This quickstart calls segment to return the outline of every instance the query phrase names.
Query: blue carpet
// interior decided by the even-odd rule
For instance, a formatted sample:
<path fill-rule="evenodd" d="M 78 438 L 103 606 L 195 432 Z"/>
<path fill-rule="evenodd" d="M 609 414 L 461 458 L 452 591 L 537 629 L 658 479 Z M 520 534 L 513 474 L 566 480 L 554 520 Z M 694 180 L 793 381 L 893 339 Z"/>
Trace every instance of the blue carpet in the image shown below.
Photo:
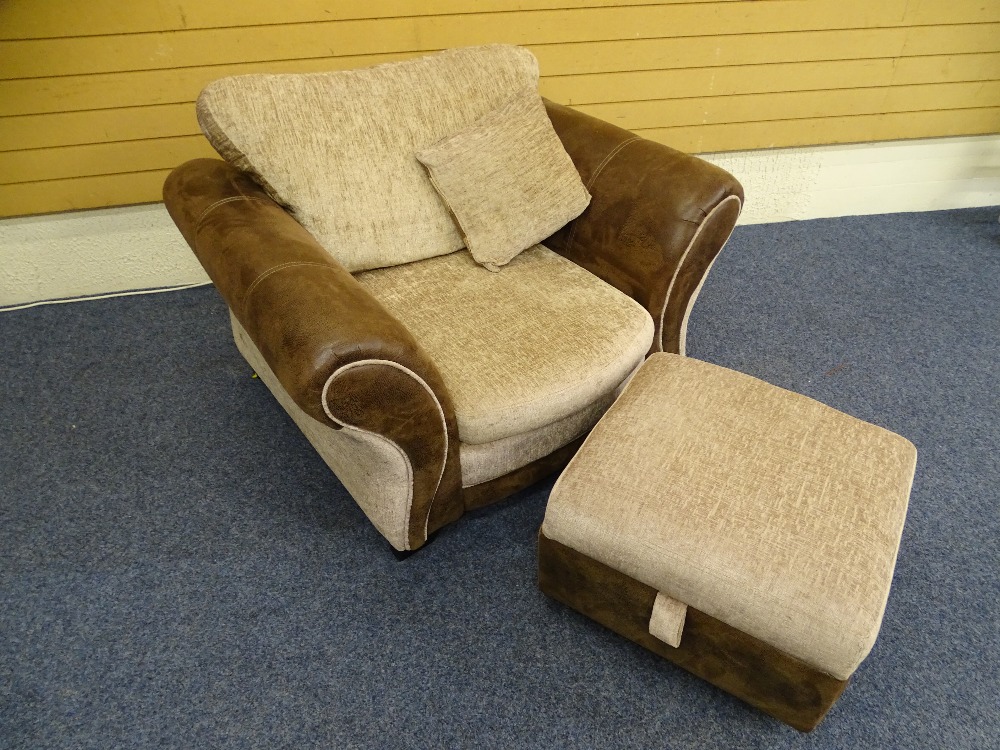
<path fill-rule="evenodd" d="M 544 597 L 535 586 L 535 538 L 552 481 L 528 489 L 512 501 L 465 517 L 419 554 L 400 563 L 234 350 L 223 305 L 212 288 L 24 310 L 0 315 L 0 748 L 489 748 L 1000 748 L 1000 636 L 998 632 L 1000 393 L 1000 233 L 994 208 L 968 210 L 813 221 L 739 228 L 711 274 L 690 322 L 689 354 L 749 373 L 899 432 L 918 445 L 918 467 L 893 588 L 879 641 L 822 726 L 803 736 Z"/>

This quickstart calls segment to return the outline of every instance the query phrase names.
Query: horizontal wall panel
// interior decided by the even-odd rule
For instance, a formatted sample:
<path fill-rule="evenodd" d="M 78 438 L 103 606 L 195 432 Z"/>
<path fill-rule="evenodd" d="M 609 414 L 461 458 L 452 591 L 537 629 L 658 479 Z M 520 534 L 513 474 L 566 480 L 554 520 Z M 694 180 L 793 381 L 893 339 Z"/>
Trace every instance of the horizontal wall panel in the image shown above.
<path fill-rule="evenodd" d="M 872 89 L 854 89 L 648 101 L 590 105 L 582 105 L 577 109 L 627 129 L 633 130 L 701 124 L 733 124 L 764 121 L 812 119 L 872 114 L 917 112 L 961 108 L 982 108 L 1000 106 L 1000 80 L 985 83 L 931 84 Z"/>
<path fill-rule="evenodd" d="M 83 209 L 157 202 L 162 200 L 162 186 L 171 170 L 157 170 L 149 172 L 136 172 L 53 181 L 42 181 L 16 185 L 0 185 L 0 217 L 16 216 Z"/>
<path fill-rule="evenodd" d="M 368 0 L 361 2 L 346 0 L 297 0 L 291 4 L 270 0 L 240 0 L 236 15 L 233 4 L 206 2 L 202 0 L 146 0 L 136 3 L 125 3 L 120 0 L 60 0 L 49 0 L 49 12 L 39 12 L 39 0 L 5 0 L 0 5 L 0 39 L 24 39 L 134 33 L 241 26 L 273 25 L 327 21 L 416 16 L 430 16 L 476 12 L 523 11 L 579 7 L 595 7 L 702 3 L 706 0 L 571 0 L 475 0 L 474 7 L 466 0 Z M 714 0 L 718 2 L 734 2 L 739 0 Z"/>
<path fill-rule="evenodd" d="M 7 184 L 113 174 L 171 168 L 191 158 L 217 155 L 202 136 L 194 136 L 61 147 L 55 148 L 0 152 L 0 184 Z"/>
<path fill-rule="evenodd" d="M 944 83 L 1000 80 L 1000 53 L 913 58 L 849 60 L 682 70 L 645 71 L 542 77 L 541 93 L 557 102 L 575 105 L 613 102 L 698 97 L 709 91 L 717 96 L 851 88 L 867 88 L 912 84 L 928 80 Z M 60 146 L 193 135 L 199 132 L 192 102 L 177 104 L 80 111 L 50 114 L 0 117 L 0 151 L 44 148 Z"/>
<path fill-rule="evenodd" d="M 942 83 L 959 83 L 1000 79 L 1000 52 L 980 55 L 962 55 L 893 59 L 874 59 L 757 65 L 736 67 L 649 71 L 546 77 L 541 82 L 542 94 L 557 102 L 573 105 L 696 97 L 710 93 L 715 96 L 746 94 L 871 88 L 921 83 L 930 80 Z"/>
<path fill-rule="evenodd" d="M 552 75 L 708 67 L 788 62 L 888 58 L 994 52 L 1000 52 L 1000 24 L 962 24 L 958 25 L 774 33 L 754 35 L 722 35 L 661 39 L 630 39 L 577 43 L 536 45 L 531 48 L 539 60 L 543 74 Z"/>
<path fill-rule="evenodd" d="M 775 147 L 778 143 L 792 145 L 806 145 L 821 133 L 830 143 L 846 143 L 904 138 L 932 137 L 944 130 L 970 135 L 993 133 L 1000 118 L 1000 107 L 980 110 L 925 112 L 807 120 L 747 123 L 736 125 L 703 125 L 638 131 L 643 136 L 688 152 L 699 153 Z M 163 182 L 171 170 L 155 171 L 0 186 L 0 217 L 107 206 L 160 201 Z"/>
<path fill-rule="evenodd" d="M 0 117 L 0 151 L 46 148 L 50 147 L 191 135 L 199 132 L 193 103 L 187 102 L 178 104 L 95 110 L 49 114 Z"/>
<path fill-rule="evenodd" d="M 863 59 L 890 59 L 905 53 L 916 56 L 953 55 L 964 52 L 1000 52 L 1000 24 L 896 29 L 856 30 L 841 32 L 814 32 L 658 40 L 631 40 L 532 47 L 545 77 L 573 74 L 746 65 L 773 63 Z M 0 116 L 7 116 L 191 102 L 208 82 L 224 76 L 251 73 L 314 72 L 362 67 L 414 56 L 419 53 L 389 55 L 367 55 L 227 65 L 9 81 L 0 81 Z M 900 57 L 899 66 L 905 65 L 906 57 Z"/>
<path fill-rule="evenodd" d="M 856 143 L 903 139 L 932 138 L 945 132 L 957 135 L 984 135 L 997 133 L 1000 120 L 1000 108 L 896 113 L 829 118 L 767 121 L 733 124 L 714 124 L 637 130 L 638 134 L 685 152 L 702 153 L 809 145 L 821 142 L 827 144 Z"/>
<path fill-rule="evenodd" d="M 717 151 L 1000 132 L 1000 2 L 993 0 L 647 0 L 457 0 L 298 0 L 291 4 L 246 0 L 236 6 L 217 0 L 148 0 L 131 4 L 108 0 L 0 0 L 0 216 L 157 200 L 165 171 L 190 157 L 213 154 L 198 131 L 192 103 L 204 85 L 222 76 L 264 72 L 305 72 L 357 68 L 469 44 L 507 42 L 528 46 L 540 59 L 543 95 L 691 151 Z"/>
<path fill-rule="evenodd" d="M 900 112 L 917 112 L 966 107 L 983 108 L 1000 106 L 1000 81 L 984 83 L 932 84 L 887 88 L 708 97 L 579 106 L 580 110 L 631 130 L 644 130 L 695 125 L 727 124 L 732 126 L 763 121 L 815 119 Z M 199 135 L 172 138 L 14 151 L 0 153 L 0 183 L 4 184 L 166 168 L 197 156 L 213 156 L 214 152 Z"/>
<path fill-rule="evenodd" d="M 542 11 L 355 20 L 267 26 L 0 42 L 0 78 L 10 79 L 224 64 L 240 61 L 256 61 L 412 51 L 497 42 L 528 44 L 575 42 L 608 39 L 703 36 L 734 28 L 745 34 L 826 29 L 893 27 L 941 23 L 962 24 L 1000 22 L 1000 3 L 977 0 L 951 0 L 946 3 L 893 1 L 872 3 L 867 0 L 769 0 L 765 2 L 741 2 L 547 10 Z"/>
<path fill-rule="evenodd" d="M 351 57 L 241 64 L 228 66 L 197 67 L 137 72 L 71 76 L 52 78 L 0 81 L 0 117 L 7 116 L 191 102 L 206 84 L 221 77 L 250 73 L 314 72 L 354 68 L 402 59 L 407 55 L 378 55 L 374 56 Z"/>
<path fill-rule="evenodd" d="M 674 69 L 787 62 L 877 58 L 888 59 L 902 55 L 927 56 L 1000 51 L 1000 24 L 789 33 L 771 35 L 615 41 L 556 45 L 539 45 L 532 48 L 546 76 L 582 73 Z M 357 68 L 410 57 L 421 53 L 332 57 L 137 72 L 0 82 L 0 116 L 192 101 L 207 82 L 228 75 L 265 72 L 311 72 Z"/>

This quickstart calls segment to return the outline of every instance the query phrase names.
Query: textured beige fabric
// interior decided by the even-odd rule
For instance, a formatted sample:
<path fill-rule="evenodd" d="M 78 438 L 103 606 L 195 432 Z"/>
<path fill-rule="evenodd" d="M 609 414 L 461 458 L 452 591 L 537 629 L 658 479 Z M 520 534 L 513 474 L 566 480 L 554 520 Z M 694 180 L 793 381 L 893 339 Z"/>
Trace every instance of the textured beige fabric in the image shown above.
<path fill-rule="evenodd" d="M 558 481 L 550 497 L 543 526 L 544 534 L 768 643 L 840 679 L 847 679 L 870 651 L 880 626 L 894 567 L 916 461 L 916 449 L 904 438 L 809 399 L 724 368 L 674 355 L 653 354 L 598 425 Z"/>
<path fill-rule="evenodd" d="M 649 624 L 649 633 L 661 641 L 675 648 L 680 646 L 684 624 L 686 619 L 687 605 L 658 591 L 654 604 Z"/>
<path fill-rule="evenodd" d="M 486 482 L 520 468 L 565 446 L 592 428 L 622 391 L 642 362 L 612 391 L 601 396 L 581 410 L 562 419 L 528 432 L 514 435 L 492 442 L 480 444 L 460 444 L 460 452 L 463 486 L 467 487 Z"/>
<path fill-rule="evenodd" d="M 489 273 L 464 251 L 401 266 L 358 273 L 355 277 L 409 330 L 438 369 L 452 397 L 461 443 L 483 444 L 534 430 L 578 412 L 614 389 L 641 361 L 652 342 L 653 324 L 649 314 L 633 300 L 570 261 L 539 245 L 520 254 L 500 273 Z"/>
<path fill-rule="evenodd" d="M 412 468 L 404 452 L 383 436 L 348 426 L 337 430 L 321 424 L 304 412 L 281 385 L 240 323 L 231 315 L 234 338 L 238 348 L 251 366 L 355 500 L 378 531 L 399 551 L 409 548 L 408 530 L 412 493 Z"/>
<path fill-rule="evenodd" d="M 597 422 L 614 400 L 615 390 L 603 395 L 581 410 L 562 419 L 525 433 L 518 434 L 483 444 L 459 444 L 463 486 L 467 487 L 486 482 L 520 468 L 568 444 L 591 428 Z"/>
<path fill-rule="evenodd" d="M 466 247 L 477 261 L 491 270 L 497 270 L 522 251 L 538 243 L 579 215 L 589 205 L 590 197 L 571 159 L 556 134 L 537 90 L 533 87 L 521 92 L 503 106 L 486 115 L 471 126 L 417 153 L 417 157 L 428 169 L 432 182 L 458 222 Z"/>
<path fill-rule="evenodd" d="M 295 216 L 340 263 L 352 271 L 398 264 L 458 250 L 464 242 L 414 152 L 464 128 L 526 87 L 537 87 L 538 63 L 528 50 L 503 44 L 452 50 L 425 57 L 358 70 L 311 74 L 247 75 L 221 79 L 207 86 L 196 103 L 199 122 L 210 143 L 227 161 L 257 176 L 274 198 L 289 207 Z"/>

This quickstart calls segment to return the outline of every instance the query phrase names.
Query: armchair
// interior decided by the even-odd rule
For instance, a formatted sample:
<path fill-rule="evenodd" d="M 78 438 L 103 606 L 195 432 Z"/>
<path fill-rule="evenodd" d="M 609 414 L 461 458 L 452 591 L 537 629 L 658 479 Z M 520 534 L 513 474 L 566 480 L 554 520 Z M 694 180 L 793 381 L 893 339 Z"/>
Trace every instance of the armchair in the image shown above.
<path fill-rule="evenodd" d="M 398 262 L 360 261 L 346 242 L 333 245 L 312 214 L 286 196 L 287 190 L 261 172 L 260 162 L 217 135 L 212 144 L 229 160 L 197 159 L 178 167 L 165 182 L 164 201 L 171 215 L 229 307 L 236 346 L 375 525 L 397 551 L 414 550 L 469 509 L 499 501 L 562 467 L 649 351 L 683 352 L 688 314 L 708 270 L 735 225 L 743 197 L 740 185 L 723 170 L 558 104 L 544 102 L 549 119 L 591 196 L 590 207 L 540 244 L 527 249 L 497 273 L 483 268 L 464 250 L 444 245 L 435 255 L 420 251 L 419 221 L 379 231 L 376 247 L 399 245 Z M 534 58 L 519 48 L 496 46 L 471 50 L 517 69 L 516 75 L 538 81 Z M 371 69 L 390 77 L 399 73 L 408 88 L 425 60 L 462 61 L 463 76 L 470 68 L 462 50 Z M 499 89 L 467 111 L 446 116 L 445 131 L 470 122 L 502 101 L 507 92 Z M 211 135 L 220 118 L 202 117 L 203 128 Z M 485 91 L 504 76 L 492 75 L 476 91 Z M 387 194 L 400 188 L 394 176 Z M 447 112 L 449 102 L 430 108 Z M 384 239 L 394 230 L 402 240 Z"/>

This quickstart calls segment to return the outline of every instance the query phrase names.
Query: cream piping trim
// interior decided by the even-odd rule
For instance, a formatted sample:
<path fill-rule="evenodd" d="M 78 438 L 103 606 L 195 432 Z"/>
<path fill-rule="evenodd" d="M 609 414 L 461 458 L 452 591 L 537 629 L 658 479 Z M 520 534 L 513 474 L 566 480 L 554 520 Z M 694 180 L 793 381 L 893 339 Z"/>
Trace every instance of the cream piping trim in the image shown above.
<path fill-rule="evenodd" d="M 689 319 L 694 306 L 697 299 L 716 261 L 721 254 L 721 248 L 720 252 L 715 255 L 706 270 L 689 300 L 682 320 L 679 338 L 679 349 L 678 353 L 682 356 L 686 356 L 686 339 Z M 723 244 L 725 245 L 732 233 L 732 229 Z"/>
<path fill-rule="evenodd" d="M 330 387 L 335 379 L 343 373 L 354 368 L 371 365 L 378 366 L 388 366 L 400 370 L 415 380 L 428 392 L 437 408 L 441 421 L 444 439 L 444 457 L 434 493 L 435 497 L 440 486 L 447 463 L 449 441 L 446 418 L 442 407 L 434 392 L 422 378 L 410 369 L 393 361 L 378 359 L 367 359 L 353 362 L 338 368 L 327 380 L 322 390 L 322 404 L 324 411 L 331 420 L 337 424 L 364 432 L 372 432 L 344 422 L 339 419 L 330 411 L 327 398 Z M 409 549 L 409 526 L 413 495 L 413 474 L 410 462 L 404 451 L 394 441 L 389 441 L 403 456 L 407 463 L 410 485 L 410 496 L 406 511 L 406 545 Z M 429 503 L 427 515 L 424 519 L 424 533 L 426 537 L 429 520 L 430 507 Z M 380 435 L 384 439 L 388 439 Z"/>
<path fill-rule="evenodd" d="M 708 213 L 699 225 L 698 228 L 685 249 L 674 271 L 664 299 L 664 303 L 659 316 L 659 333 L 657 343 L 657 351 L 663 351 L 663 326 L 666 309 L 680 271 L 690 251 L 698 240 L 705 226 L 716 212 L 720 210 L 728 201 L 734 200 L 742 206 L 740 199 L 737 195 L 730 195 L 721 201 Z M 686 334 L 686 321 L 692 305 L 690 303 L 682 323 L 682 331 Z M 681 354 L 684 354 L 685 344 L 682 334 L 679 349 Z M 700 281 L 696 294 L 699 290 L 707 277 L 708 268 Z M 727 242 L 731 233 L 726 237 Z"/>

